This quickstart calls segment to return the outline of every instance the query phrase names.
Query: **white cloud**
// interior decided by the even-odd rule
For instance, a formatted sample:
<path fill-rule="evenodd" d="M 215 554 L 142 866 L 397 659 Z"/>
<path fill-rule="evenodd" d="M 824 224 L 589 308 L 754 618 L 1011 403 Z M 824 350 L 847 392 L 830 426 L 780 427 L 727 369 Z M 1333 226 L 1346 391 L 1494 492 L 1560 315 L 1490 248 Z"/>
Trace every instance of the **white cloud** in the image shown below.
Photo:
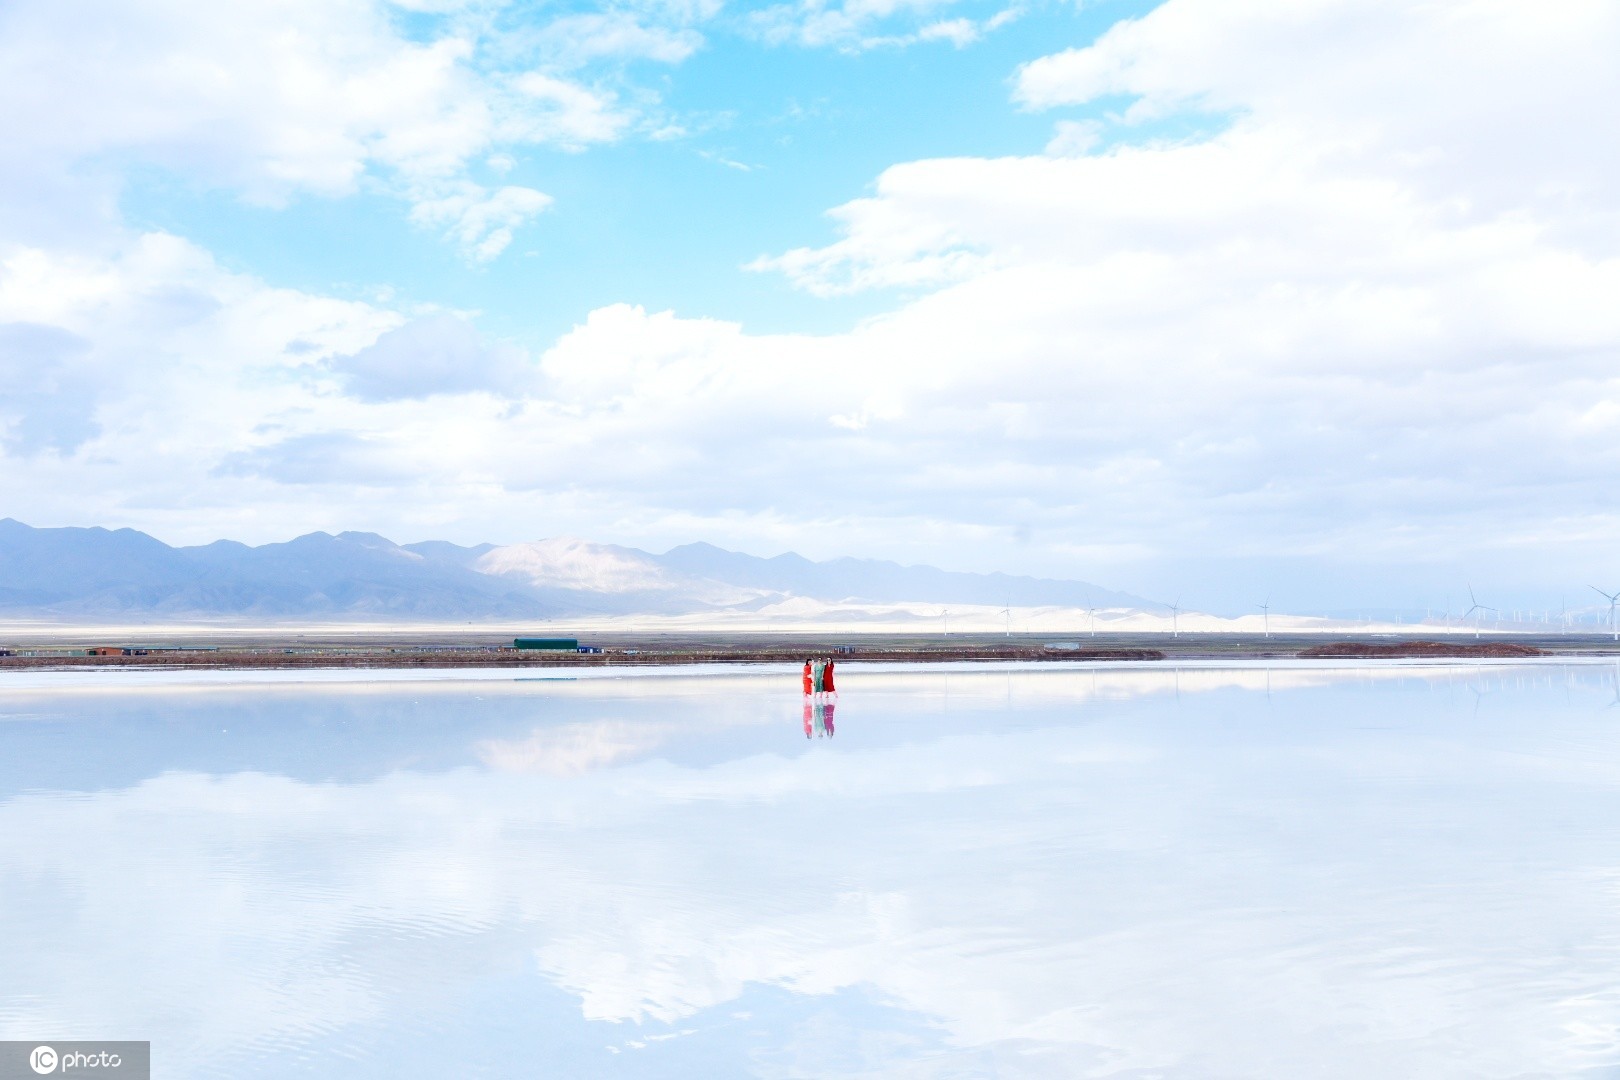
<path fill-rule="evenodd" d="M 704 44 L 703 36 L 693 28 L 651 25 L 644 19 L 629 11 L 608 11 L 572 15 L 559 18 L 532 36 L 534 46 L 550 63 L 565 67 L 577 67 L 599 58 L 640 59 L 672 64 L 686 60 Z"/>
<path fill-rule="evenodd" d="M 1590 751 L 1593 728 L 1523 692 L 1508 707 L 1541 741 L 1480 740 L 1477 719 L 1430 709 L 1421 734 L 1391 739 L 1333 715 L 1338 697 L 1295 691 L 1277 706 L 1329 715 L 1306 736 L 1284 720 L 1229 726 L 1218 740 L 1188 736 L 1216 706 L 1189 702 L 1178 715 L 1132 699 L 1148 687 L 1169 698 L 1173 673 L 952 675 L 948 731 L 938 732 L 944 690 L 934 676 L 865 675 L 866 721 L 909 737 L 841 748 L 861 714 L 845 714 L 833 752 L 740 756 L 715 730 L 748 725 L 765 748 L 797 736 L 798 713 L 750 679 L 482 685 L 478 694 L 426 684 L 321 698 L 329 722 L 435 717 L 450 700 L 471 720 L 464 757 L 493 767 L 396 772 L 350 783 L 180 771 L 84 794 L 27 791 L 0 802 L 0 859 L 39 873 L 6 882 L 41 933 L 22 934 L 0 958 L 7 985 L 27 987 L 3 1018 L 9 1034 L 63 1026 L 63 1017 L 197 1049 L 176 1059 L 207 1072 L 266 1045 L 297 1048 L 446 1012 L 522 958 L 571 999 L 537 998 L 546 1023 L 675 1021 L 719 1006 L 744 1007 L 752 986 L 810 998 L 865 986 L 944 1035 L 932 1062 L 1000 1049 L 1014 1071 L 1059 1075 L 1476 1076 L 1566 1075 L 1614 1058 L 1612 973 L 1620 938 L 1612 866 L 1573 811 L 1602 811 L 1620 778 L 1614 753 Z M 277 724 L 311 700 L 294 689 L 261 687 L 165 697 L 179 727 L 232 706 L 231 732 Z M 696 732 L 733 753 L 709 765 L 655 759 Z M 595 1040 L 559 1039 L 557 1072 L 588 1076 Z M 98 706 L 127 721 L 150 710 L 101 686 Z M 1232 673 L 1181 673 L 1178 695 L 1217 689 Z M 1275 675 L 1280 696 L 1287 681 L 1364 681 L 1363 673 Z M 46 693 L 25 700 L 48 715 L 72 712 Z M 1443 697 L 1445 672 L 1404 696 Z M 1288 829 L 1254 829 L 1254 818 L 1290 821 Z M 1010 698 L 1030 722 L 1006 725 Z M 531 733 L 511 723 L 520 711 L 537 718 Z M 158 844 L 164 873 L 148 873 Z"/>
<path fill-rule="evenodd" d="M 1045 152 L 1051 156 L 1081 156 L 1098 147 L 1104 131 L 1104 124 L 1095 120 L 1058 121 L 1054 135 L 1045 148 Z"/>
<path fill-rule="evenodd" d="M 452 193 L 422 198 L 411 210 L 411 221 L 420 224 L 445 228 L 447 236 L 455 240 L 469 258 L 479 262 L 486 262 L 498 256 L 510 244 L 514 230 L 549 207 L 553 201 L 550 196 L 531 188 L 511 185 L 490 192 L 478 185 L 464 182 L 455 186 Z"/>
<path fill-rule="evenodd" d="M 345 377 L 348 392 L 364 401 L 383 401 L 479 391 L 518 396 L 532 389 L 537 373 L 522 350 L 510 345 L 486 343 L 475 328 L 457 315 L 440 314 L 422 317 L 382 333 L 375 342 L 351 355 L 335 357 L 330 361 L 331 370 Z"/>
<path fill-rule="evenodd" d="M 89 344 L 82 337 L 57 327 L 24 322 L 0 323 L 0 384 L 5 387 L 0 399 L 0 442 L 17 455 L 25 458 L 45 449 L 69 453 L 95 433 L 93 395 L 80 389 L 88 381 L 78 369 Z"/>
<path fill-rule="evenodd" d="M 410 173 L 436 175 L 453 170 L 484 141 L 491 117 L 467 61 L 472 43 L 451 38 L 422 46 L 396 36 L 381 9 L 368 4 L 249 2 L 224 8 L 167 3 L 115 7 L 69 3 L 11 5 L 0 47 L 8 71 L 5 140 L 13 160 L 47 158 L 66 163 L 91 154 L 123 153 L 179 168 L 272 202 L 300 190 L 346 194 L 372 161 Z M 65 63 L 65 57 L 95 55 L 95 63 Z"/>
<path fill-rule="evenodd" d="M 1348 172 L 1373 171 L 1430 198 L 1472 201 L 1474 213 L 1491 214 L 1529 205 L 1565 213 L 1587 199 L 1606 201 L 1620 164 L 1620 148 L 1587 136 L 1620 98 L 1620 67 L 1611 62 L 1620 33 L 1620 12 L 1601 0 L 1576 0 L 1544 10 L 1498 0 L 1415 6 L 1394 1 L 1313 0 L 1205 6 L 1172 0 L 1142 18 L 1117 24 L 1091 47 L 1073 49 L 1026 64 L 1017 75 L 1017 97 L 1034 108 L 1087 103 L 1112 94 L 1132 98 L 1126 118 L 1148 120 L 1188 109 L 1236 115 L 1239 127 L 1263 129 L 1295 144 L 1303 154 L 1331 153 L 1330 167 Z"/>
<path fill-rule="evenodd" d="M 831 47 L 848 52 L 944 41 L 961 49 L 1017 17 L 1011 8 L 981 21 L 966 17 L 936 18 L 938 11 L 953 4 L 956 0 L 846 0 L 840 3 L 828 3 L 823 0 L 800 0 L 796 3 L 780 4 L 752 13 L 748 21 L 752 28 L 768 42 L 778 44 L 791 42 L 808 47 Z"/>
<path fill-rule="evenodd" d="M 400 320 L 397 315 L 365 305 L 268 287 L 259 281 L 222 271 L 205 252 L 173 236 L 150 233 L 102 255 L 71 255 L 15 245 L 0 250 L 0 324 L 28 323 L 27 340 L 70 343 L 47 358 L 41 350 L 7 351 L 41 393 L 71 384 L 73 393 L 56 398 L 59 409 L 74 401 L 76 412 L 51 414 L 29 404 L 20 415 L 0 407 L 9 455 L 3 467 L 8 498 L 45 497 L 66 511 L 73 500 L 113 496 L 117 501 L 182 503 L 209 487 L 208 473 L 226 453 L 254 439 L 253 428 L 287 414 L 317 429 L 321 426 L 321 360 L 335 354 L 355 353 Z"/>
<path fill-rule="evenodd" d="M 1578 504 L 1606 522 L 1601 477 L 1617 463 L 1610 442 L 1584 439 L 1579 419 L 1620 392 L 1612 373 L 1620 348 L 1620 157 L 1593 134 L 1620 121 L 1620 17 L 1610 5 L 1574 4 L 1552 14 L 1511 5 L 1185 4 L 1171 1 L 1138 22 L 1117 25 L 1095 45 L 1031 63 L 1018 74 L 1019 99 L 1039 108 L 1134 97 L 1122 119 L 1061 121 L 1047 157 L 921 161 L 886 170 L 873 194 L 836 210 L 840 240 L 757 262 L 823 295 L 877 287 L 948 286 L 878 324 L 938 365 L 930 386 L 949 386 L 961 435 L 1010 493 L 1047 472 L 1055 484 L 1028 501 L 1048 508 L 1070 496 L 1098 513 L 1091 536 L 1128 517 L 1137 536 L 1185 534 L 1171 545 L 1185 553 L 1201 530 L 1237 551 L 1337 551 L 1387 560 L 1397 548 L 1423 559 L 1451 545 L 1478 548 L 1580 531 Z M 1188 109 L 1229 118 L 1215 136 L 1167 141 L 1132 128 Z M 956 366 L 975 347 L 993 381 Z"/>
<path fill-rule="evenodd" d="M 970 277 L 986 269 L 989 254 L 969 242 L 948 215 L 930 212 L 925 192 L 918 201 L 894 197 L 910 179 L 927 177 L 928 166 L 891 168 L 879 179 L 877 195 L 846 204 L 830 213 L 845 236 L 827 247 L 794 249 L 779 256 L 756 258 L 745 267 L 753 271 L 782 271 L 796 284 L 822 297 L 881 287 L 933 287 Z"/>
<path fill-rule="evenodd" d="M 0 320 L 81 347 L 51 353 L 49 378 L 93 379 L 92 407 L 26 426 L 6 410 L 10 512 L 29 521 L 129 521 L 176 539 L 211 539 L 231 519 L 252 539 L 336 524 L 418 536 L 449 524 L 469 541 L 558 531 L 656 544 L 704 537 L 752 547 L 864 552 L 990 568 L 1016 554 L 1028 568 L 1156 589 L 1152 565 L 1290 558 L 1374 564 L 1386 575 L 1453 559 L 1547 580 L 1521 552 L 1554 549 L 1563 568 L 1604 566 L 1620 412 L 1620 151 L 1596 134 L 1616 126 L 1616 15 L 1608 5 L 1575 2 L 1550 12 L 1482 1 L 1410 10 L 1405 5 L 1259 2 L 1220 7 L 1169 2 L 1142 19 L 1020 70 L 1016 94 L 1026 107 L 1062 109 L 1048 154 L 908 162 L 884 171 L 869 194 L 835 210 L 838 238 L 757 261 L 817 294 L 905 289 L 890 311 L 837 334 L 755 334 L 736 324 L 614 304 L 592 313 L 540 357 L 544 380 L 422 399 L 443 371 L 394 389 L 334 374 L 326 359 L 354 355 L 404 319 L 397 313 L 282 291 L 214 268 L 195 248 L 158 236 L 83 258 L 14 247 L 0 272 Z M 443 230 L 474 257 L 499 249 L 544 203 L 531 188 L 481 189 L 445 175 L 418 192 L 420 223 Z M 529 99 L 528 137 L 577 146 L 625 131 L 614 98 L 533 70 L 501 83 L 500 94 Z M 1168 136 L 1188 109 L 1222 118 L 1213 134 Z M 433 160 L 401 141 L 389 144 L 390 161 Z M 1110 565 L 1080 564 L 1074 552 L 1121 552 Z"/>
<path fill-rule="evenodd" d="M 920 41 L 947 41 L 959 48 L 964 47 L 978 40 L 981 35 L 981 28 L 973 20 L 964 18 L 942 20 L 926 24 L 917 31 L 916 38 Z"/>
<path fill-rule="evenodd" d="M 512 83 L 517 95 L 527 103 L 525 108 L 514 111 L 504 130 L 512 137 L 523 141 L 552 143 L 568 149 L 579 149 L 590 143 L 612 141 L 620 137 L 631 121 L 629 114 L 619 110 L 612 94 L 589 89 L 572 82 L 538 72 L 529 72 L 515 78 Z"/>
<path fill-rule="evenodd" d="M 535 144 L 574 148 L 624 137 L 635 119 L 610 93 L 548 75 L 511 73 L 501 65 L 500 41 L 482 37 L 477 20 L 453 19 L 440 37 L 421 42 L 402 35 L 387 4 L 370 0 L 246 0 L 228 5 L 199 5 L 170 0 L 130 6 L 31 0 L 0 11 L 0 135 L 0 199 L 14 215 L 12 235 L 34 231 L 26 207 L 65 174 L 110 177 L 100 190 L 63 185 L 55 200 L 72 199 L 78 214 L 127 166 L 158 166 L 196 183 L 233 189 L 252 202 L 278 206 L 299 195 L 346 196 L 370 182 L 422 204 L 459 199 L 469 163 Z M 503 245 L 486 234 L 473 246 L 486 256 Z M 514 197 L 509 189 L 495 197 L 510 206 Z"/>

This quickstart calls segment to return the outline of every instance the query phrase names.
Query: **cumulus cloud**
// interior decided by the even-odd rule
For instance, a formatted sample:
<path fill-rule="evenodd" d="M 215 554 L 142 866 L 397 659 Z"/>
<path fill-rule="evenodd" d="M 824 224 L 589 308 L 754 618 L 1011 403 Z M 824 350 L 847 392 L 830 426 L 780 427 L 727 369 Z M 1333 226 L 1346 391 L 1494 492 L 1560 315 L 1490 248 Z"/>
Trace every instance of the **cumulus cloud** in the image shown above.
<path fill-rule="evenodd" d="M 945 285 L 879 324 L 935 359 L 960 401 L 982 392 L 986 408 L 946 406 L 975 450 L 994 445 L 994 477 L 1014 491 L 1040 474 L 1069 476 L 1075 501 L 1143 536 L 1211 528 L 1238 549 L 1338 550 L 1384 559 L 1446 545 L 1533 544 L 1602 527 L 1601 476 L 1617 464 L 1609 435 L 1591 438 L 1618 390 L 1611 366 L 1620 350 L 1620 209 L 1615 151 L 1592 140 L 1592 108 L 1615 113 L 1620 18 L 1608 5 L 1571 5 L 1550 16 L 1489 2 L 1424 8 L 1327 2 L 1214 6 L 1171 2 L 1083 47 L 1027 64 L 1017 75 L 1018 100 L 1038 109 L 1129 100 L 1122 114 L 1061 123 L 1047 157 L 921 161 L 886 170 L 872 195 L 836 210 L 837 242 L 757 261 L 816 293 Z M 1173 141 L 1135 133 L 1138 125 L 1186 112 L 1225 118 L 1214 136 Z M 955 365 L 975 345 L 993 383 Z M 1568 515 L 1575 490 L 1592 516 L 1579 526 Z M 1058 485 L 1030 501 L 1051 506 Z"/>
<path fill-rule="evenodd" d="M 169 3 L 112 9 L 72 3 L 10 6 L 4 49 L 10 95 L 28 94 L 29 108 L 16 96 L 6 109 L 6 142 L 17 159 L 47 155 L 68 162 L 90 153 L 128 153 L 240 188 L 259 200 L 277 201 L 298 190 L 345 194 L 373 160 L 413 173 L 441 173 L 452 170 L 486 139 L 491 117 L 473 74 L 465 65 L 473 47 L 465 40 L 446 39 L 423 46 L 394 34 L 383 10 L 366 4 L 246 3 L 221 10 Z M 99 64 L 65 65 L 61 58 L 90 52 L 99 56 Z"/>
<path fill-rule="evenodd" d="M 1557 550 L 1564 567 L 1601 567 L 1617 520 L 1606 495 L 1620 456 L 1620 166 L 1614 146 L 1592 134 L 1616 125 L 1616 13 L 1585 2 L 1534 11 L 1484 0 L 1444 6 L 1261 2 L 1225 7 L 1171 1 L 1082 48 L 1031 61 L 1015 77 L 1019 105 L 1051 112 L 1056 130 L 1048 153 L 906 162 L 884 171 L 868 194 L 834 210 L 835 240 L 764 257 L 753 264 L 820 295 L 898 289 L 889 310 L 839 334 L 759 334 L 732 323 L 615 304 L 591 313 L 539 357 L 543 382 L 482 382 L 426 361 L 395 366 L 380 358 L 424 335 L 391 311 L 279 290 L 222 270 L 174 237 L 150 236 L 112 253 L 73 259 L 17 247 L 0 270 L 0 317 L 82 340 L 56 361 L 97 380 L 93 424 L 44 442 L 8 421 L 8 452 L 58 447 L 8 493 L 18 517 L 128 519 L 133 507 L 251 504 L 286 520 L 411 532 L 413 521 L 457 522 L 466 540 L 565 531 L 655 544 L 706 536 L 749 547 L 849 551 L 994 567 L 1015 545 L 1031 569 L 1162 587 L 1144 572 L 1194 559 L 1299 559 L 1400 569 L 1448 558 L 1534 576 L 1521 552 Z M 534 191 L 448 185 L 423 197 L 418 219 L 479 256 L 544 205 Z M 592 89 L 529 71 L 501 86 L 561 112 L 543 136 L 559 147 L 614 136 L 613 103 Z M 330 452 L 319 485 L 292 466 L 311 445 Z M 135 524 L 184 529 L 195 514 L 143 509 Z M 486 357 L 469 338 L 439 355 Z M 388 481 L 378 459 L 411 479 Z"/>
<path fill-rule="evenodd" d="M 251 202 L 276 206 L 302 194 L 345 197 L 370 182 L 409 200 L 434 220 L 466 195 L 468 165 L 504 149 L 545 144 L 571 149 L 624 137 L 635 118 L 609 92 L 519 67 L 470 20 L 452 20 L 440 36 L 420 41 L 402 34 L 387 3 L 249 0 L 222 7 L 172 2 L 110 6 L 73 1 L 30 2 L 0 10 L 0 64 L 9 74 L 0 89 L 0 193 L 19 206 L 44 199 L 45 179 L 81 172 L 113 174 L 131 164 L 169 169 L 192 182 L 232 189 Z M 486 198 L 510 220 L 477 236 L 469 248 L 478 259 L 498 253 L 519 218 L 532 217 L 544 195 L 508 187 Z M 97 194 L 69 185 L 60 194 L 83 204 Z"/>
<path fill-rule="evenodd" d="M 344 376 L 349 393 L 364 401 L 382 401 L 478 391 L 498 393 L 520 393 L 532 384 L 535 372 L 523 350 L 511 345 L 486 343 L 476 329 L 464 319 L 447 313 L 420 318 L 382 333 L 374 343 L 351 355 L 333 358 L 330 369 Z"/>
<path fill-rule="evenodd" d="M 879 179 L 877 196 L 856 200 L 830 212 L 845 236 L 837 242 L 820 248 L 798 248 L 777 256 L 763 256 L 748 263 L 747 270 L 782 272 L 799 286 L 819 296 L 832 296 L 883 287 L 935 288 L 986 271 L 992 257 L 988 250 L 970 241 L 949 215 L 930 211 L 926 192 L 916 192 L 922 199 L 894 198 L 914 177 L 926 183 L 930 165 L 891 168 Z"/>
<path fill-rule="evenodd" d="M 1332 154 L 1325 164 L 1344 171 L 1372 170 L 1427 197 L 1470 203 L 1460 211 L 1488 215 L 1531 204 L 1559 213 L 1592 198 L 1606 205 L 1620 162 L 1620 149 L 1583 135 L 1620 95 L 1620 68 L 1610 61 L 1620 34 L 1620 13 L 1607 3 L 1582 0 L 1542 12 L 1495 0 L 1415 6 L 1394 1 L 1315 0 L 1207 6 L 1172 0 L 1142 18 L 1118 23 L 1091 46 L 1064 51 L 1023 65 L 1015 78 L 1016 99 L 1033 108 L 1086 104 L 1116 94 L 1130 100 L 1122 118 L 1131 123 L 1188 111 L 1233 115 L 1240 130 L 1264 130 L 1295 143 L 1300 154 Z"/>
<path fill-rule="evenodd" d="M 8 496 L 26 499 L 56 487 L 61 508 L 99 492 L 121 499 L 185 502 L 182 490 L 201 491 L 214 461 L 253 438 L 252 429 L 287 410 L 319 425 L 319 362 L 328 355 L 356 352 L 399 319 L 398 315 L 363 304 L 270 287 L 254 279 L 224 271 L 200 248 L 167 234 L 148 234 L 104 253 L 72 255 L 16 245 L 0 250 L 0 324 L 12 324 L 4 355 L 22 396 L 0 395 L 0 417 L 9 420 L 7 446 L 10 456 L 54 446 L 58 453 L 46 460 L 7 460 Z"/>
<path fill-rule="evenodd" d="M 24 457 L 49 449 L 70 453 L 97 431 L 93 419 L 95 403 L 94 383 L 75 370 L 75 363 L 88 351 L 88 341 L 61 328 L 24 322 L 0 323 L 0 403 L 0 441 L 12 452 Z"/>
<path fill-rule="evenodd" d="M 1422 738 L 1386 739 L 1333 708 L 1341 699 L 1286 682 L 1366 682 L 1363 673 L 1275 675 L 1280 717 L 1196 737 L 1218 706 L 1175 700 L 1232 684 L 1224 674 L 1165 673 L 1014 675 L 1022 724 L 1007 724 L 1007 675 L 952 675 L 947 720 L 934 676 L 869 675 L 868 735 L 853 748 L 789 756 L 744 750 L 797 737 L 798 711 L 747 678 L 534 683 L 437 690 L 430 683 L 319 699 L 286 686 L 203 690 L 236 731 L 404 718 L 436 733 L 425 750 L 407 722 L 379 754 L 299 766 L 364 781 L 316 782 L 254 772 L 208 775 L 183 769 L 75 795 L 25 790 L 0 802 L 0 855 L 8 866 L 46 868 L 5 882 L 22 932 L 0 958 L 6 986 L 23 988 L 5 1021 L 22 1034 L 73 1018 L 100 1029 L 145 1031 L 210 1069 L 268 1044 L 307 1050 L 378 1029 L 381 1017 L 447 1016 L 493 978 L 511 995 L 514 956 L 571 997 L 534 997 L 549 1038 L 564 1021 L 652 1024 L 699 1017 L 733 1026 L 755 987 L 793 993 L 801 1016 L 818 997 L 860 987 L 930 1023 L 954 1062 L 999 1049 L 1013 1074 L 1034 1059 L 1061 1076 L 1144 1074 L 1367 1077 L 1397 1073 L 1495 1077 L 1574 1072 L 1616 1053 L 1609 987 L 1620 937 L 1612 868 L 1590 829 L 1568 825 L 1610 805 L 1620 762 L 1586 747 L 1596 728 L 1528 693 L 1506 696 L 1526 753 L 1508 753 L 1466 716 L 1426 710 Z M 559 1073 L 599 1073 L 601 1044 L 648 1032 L 601 1029 L 555 1041 Z M 145 722 L 154 705 L 94 688 L 114 738 Z M 1386 712 L 1447 688 L 1444 673 L 1415 688 L 1411 670 Z M 177 731 L 196 731 L 208 711 L 168 696 Z M 453 702 L 470 746 L 458 746 L 435 719 Z M 72 711 L 47 693 L 22 699 L 48 715 Z M 1286 719 L 1301 713 L 1328 715 L 1305 737 Z M 707 736 L 702 756 L 670 749 L 697 732 Z M 1578 685 L 1576 710 L 1607 692 Z M 1293 823 L 1290 829 L 1253 829 L 1254 816 Z M 1075 702 L 1107 705 L 1076 724 Z M 488 767 L 440 767 L 476 756 Z"/>
<path fill-rule="evenodd" d="M 411 483 L 413 476 L 410 459 L 380 441 L 345 432 L 315 432 L 291 435 L 274 442 L 224 454 L 212 472 L 213 477 L 239 477 L 262 478 L 284 485 L 309 486 L 331 485 L 338 477 L 345 485 L 388 486 Z"/>

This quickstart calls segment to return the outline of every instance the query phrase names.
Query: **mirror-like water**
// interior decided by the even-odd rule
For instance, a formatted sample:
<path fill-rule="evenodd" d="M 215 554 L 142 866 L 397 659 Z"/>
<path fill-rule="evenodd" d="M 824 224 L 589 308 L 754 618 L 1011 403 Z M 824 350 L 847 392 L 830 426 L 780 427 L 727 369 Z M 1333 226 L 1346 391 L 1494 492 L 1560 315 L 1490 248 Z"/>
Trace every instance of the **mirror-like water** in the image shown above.
<path fill-rule="evenodd" d="M 1620 702 L 1610 668 L 1542 664 L 1486 666 L 843 669 L 835 718 L 805 718 L 795 670 L 652 673 L 578 680 L 399 676 L 16 675 L 0 685 L 0 1038 L 152 1039 L 156 1077 L 671 1076 L 1562 1077 L 1620 1067 Z"/>

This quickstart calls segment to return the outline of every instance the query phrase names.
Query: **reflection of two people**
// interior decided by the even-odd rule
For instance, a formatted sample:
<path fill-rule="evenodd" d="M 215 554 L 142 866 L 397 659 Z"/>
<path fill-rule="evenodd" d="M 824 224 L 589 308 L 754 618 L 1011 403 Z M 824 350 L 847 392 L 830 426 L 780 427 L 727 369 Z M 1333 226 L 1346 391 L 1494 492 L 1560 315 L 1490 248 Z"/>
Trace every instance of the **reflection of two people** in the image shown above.
<path fill-rule="evenodd" d="M 833 737 L 835 732 L 836 689 L 834 680 L 833 663 L 830 659 L 806 660 L 803 671 L 803 689 L 804 693 L 803 722 L 806 737 Z"/>

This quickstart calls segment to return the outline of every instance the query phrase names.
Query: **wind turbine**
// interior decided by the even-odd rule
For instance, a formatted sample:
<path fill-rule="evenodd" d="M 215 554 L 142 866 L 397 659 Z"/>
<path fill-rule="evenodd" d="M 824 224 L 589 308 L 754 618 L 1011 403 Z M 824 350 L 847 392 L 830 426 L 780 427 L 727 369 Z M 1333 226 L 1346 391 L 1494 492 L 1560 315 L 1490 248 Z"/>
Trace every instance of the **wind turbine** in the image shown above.
<path fill-rule="evenodd" d="M 1095 637 L 1095 613 L 1096 609 L 1094 606 L 1087 609 L 1088 617 L 1089 636 Z"/>
<path fill-rule="evenodd" d="M 1011 617 L 1010 598 L 1000 613 L 1004 614 L 1006 621 L 1006 635 L 1010 640 L 1011 634 L 1010 623 Z"/>
<path fill-rule="evenodd" d="M 1264 626 L 1264 636 L 1269 639 L 1269 596 L 1265 602 L 1257 607 L 1263 612 Z"/>
<path fill-rule="evenodd" d="M 1617 627 L 1615 617 L 1617 604 L 1620 604 L 1620 592 L 1610 594 L 1591 585 L 1593 590 L 1609 601 L 1609 608 L 1608 617 L 1610 626 L 1616 640 L 1620 640 L 1620 627 Z"/>
<path fill-rule="evenodd" d="M 1179 635 L 1178 621 L 1179 611 L 1179 596 L 1177 601 L 1170 606 L 1172 617 L 1173 638 Z"/>
<path fill-rule="evenodd" d="M 1470 615 L 1475 615 L 1476 612 L 1497 611 L 1494 608 L 1478 603 L 1470 584 L 1468 587 L 1469 597 L 1471 604 L 1470 608 L 1460 617 L 1465 622 Z M 1475 620 L 1476 626 L 1476 639 L 1480 638 L 1480 619 L 1476 616 Z"/>

